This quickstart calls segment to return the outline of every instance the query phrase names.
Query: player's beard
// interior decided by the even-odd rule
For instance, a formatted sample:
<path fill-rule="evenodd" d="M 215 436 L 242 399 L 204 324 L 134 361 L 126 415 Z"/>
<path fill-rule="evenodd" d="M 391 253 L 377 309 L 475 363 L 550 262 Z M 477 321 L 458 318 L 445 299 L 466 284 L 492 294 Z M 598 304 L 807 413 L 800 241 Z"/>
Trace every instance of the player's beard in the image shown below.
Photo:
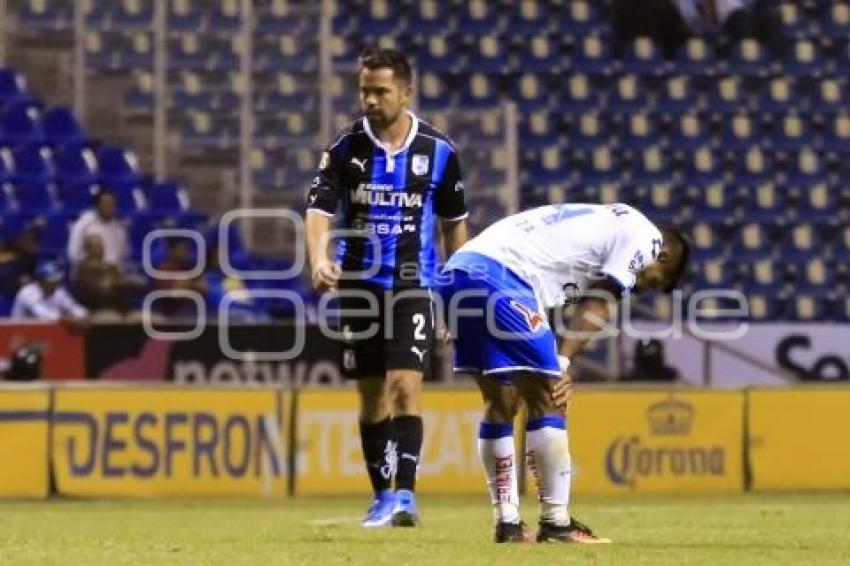
<path fill-rule="evenodd" d="M 400 111 L 390 115 L 381 111 L 369 112 L 367 111 L 366 115 L 372 129 L 376 131 L 382 130 L 390 127 L 398 120 L 401 113 Z"/>

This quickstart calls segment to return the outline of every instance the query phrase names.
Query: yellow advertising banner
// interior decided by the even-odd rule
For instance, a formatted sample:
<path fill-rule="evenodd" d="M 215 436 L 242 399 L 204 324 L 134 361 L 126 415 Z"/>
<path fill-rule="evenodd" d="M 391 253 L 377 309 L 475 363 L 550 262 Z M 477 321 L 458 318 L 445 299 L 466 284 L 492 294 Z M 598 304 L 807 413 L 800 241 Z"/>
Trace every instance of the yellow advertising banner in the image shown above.
<path fill-rule="evenodd" d="M 284 446 L 286 442 L 285 396 L 276 390 L 201 389 L 175 388 L 112 388 L 99 390 L 56 388 L 54 400 L 52 459 L 58 492 L 65 495 L 83 496 L 279 496 L 286 493 Z"/>
<path fill-rule="evenodd" d="M 370 488 L 362 456 L 358 423 L 358 400 L 355 391 L 325 391 L 300 391 L 297 400 L 296 448 L 296 491 L 299 495 L 368 492 Z M 477 453 L 477 431 L 482 412 L 481 396 L 477 391 L 465 390 L 425 391 L 422 396 L 424 441 L 416 491 L 423 493 L 487 493 L 483 472 Z"/>
<path fill-rule="evenodd" d="M 744 409 L 743 394 L 739 392 L 681 392 L 677 390 L 653 391 L 594 391 L 585 389 L 576 393 L 568 417 L 573 473 L 574 491 L 579 494 L 738 492 L 743 489 L 742 457 Z"/>
<path fill-rule="evenodd" d="M 753 490 L 850 489 L 850 442 L 846 439 L 850 427 L 850 390 L 843 388 L 830 389 L 812 388 L 808 389 L 755 390 L 749 392 L 749 451 Z"/>
<path fill-rule="evenodd" d="M 10 389 L 2 388 L 0 392 L 0 497 L 32 497 L 43 498 L 47 496 L 49 487 L 48 472 L 48 449 L 50 392 L 46 389 Z"/>

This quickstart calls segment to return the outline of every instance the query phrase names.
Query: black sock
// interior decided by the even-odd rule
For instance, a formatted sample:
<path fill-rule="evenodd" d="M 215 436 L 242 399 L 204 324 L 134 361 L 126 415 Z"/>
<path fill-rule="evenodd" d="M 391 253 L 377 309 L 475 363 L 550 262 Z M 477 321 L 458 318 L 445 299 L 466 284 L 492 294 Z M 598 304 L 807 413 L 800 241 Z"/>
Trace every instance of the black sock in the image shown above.
<path fill-rule="evenodd" d="M 396 443 L 393 437 L 393 421 L 388 418 L 380 422 L 369 424 L 360 423 L 360 431 L 363 454 L 373 490 L 375 494 L 391 488 L 398 461 Z"/>
<path fill-rule="evenodd" d="M 400 416 L 394 418 L 393 422 L 398 450 L 398 462 L 396 478 L 396 489 L 414 490 L 417 472 L 423 440 L 423 423 L 420 416 Z"/>

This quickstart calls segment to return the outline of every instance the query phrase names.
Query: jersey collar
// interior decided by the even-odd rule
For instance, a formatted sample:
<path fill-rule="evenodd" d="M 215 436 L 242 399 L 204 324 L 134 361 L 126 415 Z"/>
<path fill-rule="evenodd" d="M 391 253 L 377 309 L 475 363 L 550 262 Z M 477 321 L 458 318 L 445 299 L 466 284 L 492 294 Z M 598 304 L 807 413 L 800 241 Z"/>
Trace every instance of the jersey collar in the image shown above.
<path fill-rule="evenodd" d="M 419 119 L 409 110 L 406 111 L 412 122 L 409 133 L 402 146 L 398 149 L 394 151 L 390 151 L 388 147 L 376 137 L 372 131 L 367 117 L 362 117 L 364 131 L 371 141 L 375 145 L 384 151 L 388 156 L 392 157 L 406 151 L 418 133 Z"/>

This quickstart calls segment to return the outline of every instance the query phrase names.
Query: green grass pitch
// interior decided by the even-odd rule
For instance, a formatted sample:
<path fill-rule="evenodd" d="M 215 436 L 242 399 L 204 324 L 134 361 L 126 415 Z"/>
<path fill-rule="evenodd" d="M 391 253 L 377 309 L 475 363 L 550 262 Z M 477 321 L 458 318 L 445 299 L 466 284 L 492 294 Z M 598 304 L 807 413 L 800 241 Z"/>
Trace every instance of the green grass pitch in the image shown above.
<path fill-rule="evenodd" d="M 357 521 L 366 504 L 364 497 L 304 498 L 272 501 L 240 500 L 143 501 L 139 500 L 19 502 L 0 502 L 0 565 L 9 566 L 20 564 L 56 565 L 275 564 L 323 565 L 328 564 L 412 565 L 497 564 L 574 564 L 627 565 L 698 564 L 850 564 L 850 494 L 752 496 L 635 498 L 582 498 L 574 506 L 575 515 L 615 542 L 611 546 L 543 545 L 496 545 L 491 542 L 490 508 L 484 497 L 421 497 L 424 525 L 421 529 L 362 530 Z M 534 523 L 536 507 L 529 503 L 524 510 L 527 522 Z"/>

